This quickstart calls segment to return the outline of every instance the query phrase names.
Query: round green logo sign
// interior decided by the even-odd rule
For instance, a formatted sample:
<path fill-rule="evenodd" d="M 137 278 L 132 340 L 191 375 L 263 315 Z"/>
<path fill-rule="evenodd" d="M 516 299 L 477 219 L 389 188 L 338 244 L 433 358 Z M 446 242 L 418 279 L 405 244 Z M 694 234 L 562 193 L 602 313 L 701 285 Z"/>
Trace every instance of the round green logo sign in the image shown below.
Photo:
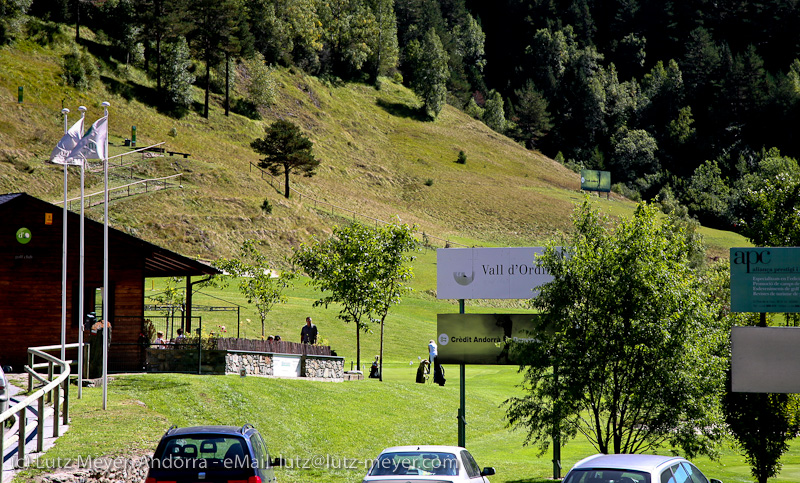
<path fill-rule="evenodd" d="M 27 244 L 31 239 L 32 235 L 29 229 L 23 227 L 19 229 L 16 233 L 16 238 L 19 243 L 23 244 Z"/>

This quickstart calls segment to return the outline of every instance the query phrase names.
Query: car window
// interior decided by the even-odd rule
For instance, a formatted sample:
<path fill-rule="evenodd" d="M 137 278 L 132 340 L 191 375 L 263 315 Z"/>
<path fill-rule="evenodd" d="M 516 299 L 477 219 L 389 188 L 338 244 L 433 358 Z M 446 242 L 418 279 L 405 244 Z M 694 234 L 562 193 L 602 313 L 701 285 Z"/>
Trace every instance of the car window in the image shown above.
<path fill-rule="evenodd" d="M 680 464 L 685 470 L 689 476 L 692 483 L 708 483 L 708 481 L 704 475 L 692 464 L 688 462 L 684 462 Z"/>
<path fill-rule="evenodd" d="M 251 437 L 251 444 L 253 448 L 254 457 L 258 463 L 258 468 L 267 468 L 269 465 L 269 456 L 266 450 L 266 446 L 263 441 L 259 433 L 254 433 Z"/>
<path fill-rule="evenodd" d="M 670 468 L 673 474 L 672 479 L 668 480 L 668 483 L 692 483 L 691 479 L 690 474 L 685 467 L 679 463 L 671 466 Z"/>
<path fill-rule="evenodd" d="M 583 470 L 579 469 L 570 472 L 563 483 L 650 483 L 650 475 L 646 473 L 640 472 L 621 470 L 599 469 L 587 469 Z"/>
<path fill-rule="evenodd" d="M 661 483 L 674 483 L 674 479 L 672 471 L 669 467 L 661 473 L 660 477 Z"/>
<path fill-rule="evenodd" d="M 408 452 L 384 453 L 374 462 L 369 474 L 375 476 L 401 475 L 406 476 L 428 476 L 432 475 L 445 476 L 456 476 L 458 472 L 458 463 L 455 455 L 451 453 L 439 452 L 414 451 Z"/>
<path fill-rule="evenodd" d="M 462 450 L 461 454 L 464 467 L 469 478 L 473 478 L 480 477 L 481 470 L 469 452 L 465 450 Z"/>
<path fill-rule="evenodd" d="M 155 455 L 153 463 L 163 468 L 219 467 L 234 468 L 250 468 L 250 463 L 246 443 L 242 438 L 234 436 L 204 436 L 174 437 L 166 441 L 161 452 Z"/>

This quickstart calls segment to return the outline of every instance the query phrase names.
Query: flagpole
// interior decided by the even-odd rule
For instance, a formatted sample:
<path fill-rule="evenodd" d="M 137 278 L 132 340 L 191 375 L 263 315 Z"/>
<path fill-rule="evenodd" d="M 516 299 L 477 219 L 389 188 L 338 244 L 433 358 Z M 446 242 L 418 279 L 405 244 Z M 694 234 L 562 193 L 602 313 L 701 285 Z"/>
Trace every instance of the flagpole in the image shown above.
<path fill-rule="evenodd" d="M 66 319 L 67 285 L 67 198 L 68 183 L 67 174 L 68 174 L 66 161 L 63 166 L 63 195 L 64 199 L 63 210 L 62 271 L 62 290 L 61 325 L 61 346 L 60 357 L 62 361 L 66 360 L 65 350 L 66 340 Z M 62 111 L 64 122 L 64 130 L 65 136 L 68 132 L 68 117 L 69 109 L 63 107 Z"/>
<path fill-rule="evenodd" d="M 84 212 L 85 160 L 81 165 L 80 192 L 80 261 L 79 284 L 79 306 L 78 337 L 78 399 L 82 399 L 83 373 L 84 362 L 83 358 L 84 350 L 84 343 L 83 339 L 84 333 L 84 325 L 85 297 L 84 293 L 85 287 L 85 259 Z M 86 106 L 78 106 L 81 113 L 81 119 L 85 119 Z M 83 136 L 83 131 L 80 135 Z"/>
<path fill-rule="evenodd" d="M 108 225 L 108 208 L 109 202 L 108 179 L 108 137 L 106 134 L 105 139 L 105 152 L 103 161 L 104 167 L 104 262 L 103 285 L 103 317 L 104 321 L 103 326 L 103 346 L 102 369 L 103 386 L 102 405 L 103 409 L 107 410 L 107 373 L 108 351 L 108 338 L 110 327 L 110 314 L 108 297 L 109 291 L 109 248 Z M 106 120 L 106 127 L 108 127 L 108 108 L 111 104 L 103 101 L 104 113 Z"/>

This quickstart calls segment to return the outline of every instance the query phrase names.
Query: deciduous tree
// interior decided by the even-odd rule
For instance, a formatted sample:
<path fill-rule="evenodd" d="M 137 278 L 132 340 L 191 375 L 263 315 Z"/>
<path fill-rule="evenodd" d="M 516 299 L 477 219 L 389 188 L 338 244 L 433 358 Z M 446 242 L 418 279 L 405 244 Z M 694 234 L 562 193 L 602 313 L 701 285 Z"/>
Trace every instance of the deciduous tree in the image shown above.
<path fill-rule="evenodd" d="M 252 240 L 245 240 L 239 250 L 237 258 L 228 259 L 222 258 L 215 262 L 214 266 L 230 274 L 239 278 L 239 290 L 246 298 L 249 303 L 254 304 L 261 320 L 261 337 L 265 336 L 266 318 L 274 306 L 279 303 L 285 303 L 286 299 L 282 292 L 288 287 L 293 276 L 290 272 L 282 272 L 274 277 L 268 258 L 258 251 L 256 241 Z"/>
<path fill-rule="evenodd" d="M 314 306 L 328 306 L 334 303 L 341 305 L 338 318 L 356 326 L 356 363 L 360 368 L 360 333 L 369 331 L 368 322 L 381 322 L 381 362 L 383 358 L 383 335 L 384 323 L 390 308 L 400 302 L 403 294 L 410 290 L 406 285 L 412 276 L 411 268 L 405 264 L 413 259 L 408 253 L 417 246 L 413 236 L 414 228 L 404 225 L 393 224 L 382 228 L 374 228 L 355 222 L 347 226 L 335 228 L 332 236 L 327 240 L 304 244 L 295 250 L 293 260 L 310 278 L 309 284 L 323 292 L 323 296 L 314 302 Z"/>
<path fill-rule="evenodd" d="M 622 219 L 616 226 L 592 208 L 587 198 L 573 216 L 574 232 L 568 239 L 549 243 L 539 262 L 554 278 L 530 304 L 544 315 L 548 328 L 532 336 L 539 342 L 511 347 L 523 361 L 525 396 L 509 398 L 507 416 L 510 424 L 527 430 L 527 439 L 545 450 L 554 431 L 564 439 L 583 434 L 600 453 L 633 453 L 651 451 L 667 443 L 681 448 L 689 455 L 712 452 L 713 443 L 722 435 L 719 405 L 727 362 L 727 335 L 719 326 L 686 256 L 690 251 L 682 227 L 660 217 L 653 205 L 640 204 L 631 219 Z"/>

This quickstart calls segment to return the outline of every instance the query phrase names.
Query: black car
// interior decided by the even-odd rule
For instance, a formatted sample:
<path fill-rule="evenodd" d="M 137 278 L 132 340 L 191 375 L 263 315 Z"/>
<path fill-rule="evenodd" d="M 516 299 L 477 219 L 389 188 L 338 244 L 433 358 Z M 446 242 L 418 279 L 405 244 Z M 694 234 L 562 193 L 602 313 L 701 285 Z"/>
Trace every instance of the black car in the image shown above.
<path fill-rule="evenodd" d="M 232 426 L 200 426 L 181 428 L 173 426 L 164 434 L 152 458 L 147 478 L 145 483 L 159 483 L 163 482 L 178 483 L 273 483 L 276 479 L 272 467 L 285 465 L 284 460 L 277 458 L 271 461 L 267 447 L 261 435 L 250 423 L 240 428 Z"/>

